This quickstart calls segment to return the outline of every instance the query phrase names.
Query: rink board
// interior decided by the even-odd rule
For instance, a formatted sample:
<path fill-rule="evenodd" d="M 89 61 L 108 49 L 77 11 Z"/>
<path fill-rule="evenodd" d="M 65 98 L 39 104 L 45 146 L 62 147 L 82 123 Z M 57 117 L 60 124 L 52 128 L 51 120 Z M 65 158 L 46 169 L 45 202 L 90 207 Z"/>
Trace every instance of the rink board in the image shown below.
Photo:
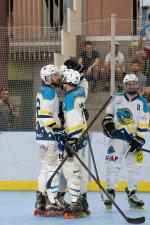
<path fill-rule="evenodd" d="M 27 191 L 36 191 L 38 189 L 38 185 L 37 181 L 0 181 L 0 190 L 10 190 Z M 138 191 L 141 192 L 150 192 L 150 182 L 139 182 L 138 187 Z M 88 187 L 88 191 L 98 191 L 100 190 L 96 183 L 93 181 L 89 181 Z M 122 181 L 120 181 L 117 188 L 117 191 L 120 192 L 124 191 L 125 187 L 127 187 L 127 186 L 126 182 Z M 106 183 L 105 181 L 101 181 L 101 183 L 104 188 L 106 187 Z"/>
<path fill-rule="evenodd" d="M 0 134 L 0 144 L 1 148 L 0 167 L 0 190 L 37 190 L 37 179 L 40 169 L 39 157 L 38 152 L 38 147 L 35 141 L 35 132 L 5 132 Z M 102 133 L 98 132 L 90 132 L 90 137 L 95 158 L 98 171 L 101 182 L 105 187 L 106 183 L 105 174 L 105 156 L 107 148 L 107 139 Z M 143 167 L 141 173 L 141 177 L 138 187 L 139 191 L 143 191 L 147 192 L 150 191 L 150 154 L 145 152 L 145 157 L 143 163 Z M 124 166 L 120 174 L 120 180 L 118 188 L 118 191 L 122 191 L 126 185 L 125 181 L 127 174 Z M 87 148 L 86 160 L 88 166 L 94 174 L 94 171 L 92 163 L 90 155 Z M 97 191 L 98 188 L 95 182 L 89 177 L 89 191 Z M 145 135 L 146 139 L 146 143 L 143 147 L 150 150 L 150 139 L 149 137 L 150 133 L 146 131 Z"/>

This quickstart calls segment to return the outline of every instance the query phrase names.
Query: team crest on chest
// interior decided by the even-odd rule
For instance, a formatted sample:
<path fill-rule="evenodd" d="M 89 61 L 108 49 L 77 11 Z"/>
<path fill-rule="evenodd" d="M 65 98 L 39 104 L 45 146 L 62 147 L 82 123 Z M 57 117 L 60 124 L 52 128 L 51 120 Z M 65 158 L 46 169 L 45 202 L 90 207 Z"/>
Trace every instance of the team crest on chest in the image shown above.
<path fill-rule="evenodd" d="M 116 114 L 117 116 L 117 120 L 118 118 L 119 123 L 123 125 L 134 124 L 133 116 L 131 111 L 127 108 L 120 108 L 122 109 L 118 109 Z"/>

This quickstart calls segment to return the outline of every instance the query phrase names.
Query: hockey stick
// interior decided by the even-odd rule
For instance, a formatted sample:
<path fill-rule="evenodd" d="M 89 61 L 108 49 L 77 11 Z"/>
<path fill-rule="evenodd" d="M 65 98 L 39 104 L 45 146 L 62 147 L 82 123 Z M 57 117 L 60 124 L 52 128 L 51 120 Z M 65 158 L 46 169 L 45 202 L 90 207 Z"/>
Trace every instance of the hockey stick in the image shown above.
<path fill-rule="evenodd" d="M 149 153 L 150 153 L 150 150 L 142 148 L 141 151 L 143 151 Z"/>
<path fill-rule="evenodd" d="M 142 151 L 145 152 L 150 153 L 150 150 L 142 148 L 138 151 Z M 128 150 L 125 156 L 126 159 L 128 155 L 128 154 L 130 151 L 131 150 Z M 129 147 L 129 149 L 130 149 L 130 148 Z"/>
<path fill-rule="evenodd" d="M 69 146 L 69 148 L 71 151 L 79 161 L 82 165 L 87 171 L 96 183 L 100 189 L 101 190 L 102 190 L 105 195 L 110 199 L 112 203 L 124 218 L 128 223 L 135 224 L 140 224 L 145 222 L 145 217 L 131 218 L 126 216 L 125 214 L 116 203 L 109 195 L 105 189 L 104 189 L 99 180 L 97 180 L 97 179 L 93 174 L 82 160 L 81 160 L 76 151 L 75 146 L 73 148 Z"/>
<path fill-rule="evenodd" d="M 95 122 L 100 115 L 103 111 L 107 105 L 108 105 L 111 100 L 115 95 L 117 93 L 118 89 L 117 90 L 116 89 L 105 102 L 95 116 L 91 122 L 81 135 L 79 139 L 78 138 L 78 143 L 82 138 L 88 131 Z M 47 182 L 46 186 L 47 190 L 50 186 L 51 188 L 51 184 L 54 177 L 58 172 L 65 162 L 67 160 L 68 156 L 65 156 L 64 158 L 54 172 L 50 178 Z"/>
<path fill-rule="evenodd" d="M 92 148 L 92 146 L 90 138 L 89 133 L 87 133 L 87 137 L 90 151 L 93 163 L 96 175 L 96 178 L 99 183 L 100 181 L 98 173 L 98 170 L 97 169 L 95 160 L 94 155 Z M 102 192 L 100 192 L 101 198 L 103 202 L 104 200 L 104 198 Z"/>
<path fill-rule="evenodd" d="M 138 151 L 142 151 L 145 152 L 150 153 L 150 150 L 142 148 Z M 126 159 L 130 151 L 130 148 L 129 148 L 125 156 Z"/>

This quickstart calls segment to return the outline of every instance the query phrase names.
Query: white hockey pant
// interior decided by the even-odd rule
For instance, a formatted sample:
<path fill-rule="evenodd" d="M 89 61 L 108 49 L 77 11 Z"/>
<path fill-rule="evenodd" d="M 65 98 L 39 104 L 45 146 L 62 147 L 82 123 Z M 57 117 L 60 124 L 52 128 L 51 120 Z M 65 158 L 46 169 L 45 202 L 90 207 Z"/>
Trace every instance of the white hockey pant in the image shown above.
<path fill-rule="evenodd" d="M 58 165 L 58 156 L 56 143 L 54 141 L 50 141 L 52 142 L 49 142 L 48 148 L 46 148 L 42 145 L 41 147 L 40 145 L 40 155 L 41 169 L 40 174 L 38 179 L 39 191 L 40 191 L 44 194 L 47 193 L 48 195 L 49 200 L 53 203 L 55 202 L 54 198 L 58 192 L 60 180 L 60 172 L 57 173 L 56 176 L 54 176 L 52 183 L 52 188 L 46 189 L 46 186 L 47 182 L 56 169 Z"/>
<path fill-rule="evenodd" d="M 75 156 L 73 157 L 68 159 L 64 164 L 62 168 L 63 173 L 67 181 L 67 185 L 69 193 L 70 193 L 72 202 L 75 202 L 78 198 L 80 194 L 81 193 L 85 193 L 87 190 L 88 177 L 87 173 L 76 157 Z M 78 155 L 84 162 L 85 158 L 85 151 L 86 150 L 82 149 L 78 151 Z"/>
<path fill-rule="evenodd" d="M 128 174 L 127 179 L 128 186 L 129 190 L 134 190 L 137 188 L 137 184 L 139 179 L 140 172 L 142 165 L 143 164 L 136 163 L 135 158 L 135 153 L 129 153 L 126 159 L 125 158 L 125 156 L 129 148 L 129 144 L 125 141 L 117 139 L 110 139 L 108 148 L 106 156 L 106 173 L 107 187 L 115 190 L 118 183 L 120 168 L 121 170 L 122 166 L 124 159 L 125 159 L 126 169 Z"/>

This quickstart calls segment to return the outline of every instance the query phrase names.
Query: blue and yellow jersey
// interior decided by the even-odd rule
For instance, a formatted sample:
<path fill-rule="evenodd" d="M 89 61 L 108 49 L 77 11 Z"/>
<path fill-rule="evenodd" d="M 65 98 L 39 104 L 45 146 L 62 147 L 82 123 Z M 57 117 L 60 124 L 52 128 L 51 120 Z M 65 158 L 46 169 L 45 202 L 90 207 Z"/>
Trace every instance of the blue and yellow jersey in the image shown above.
<path fill-rule="evenodd" d="M 39 140 L 54 140 L 54 137 L 51 126 L 54 124 L 55 124 L 59 127 L 61 126 L 60 121 L 58 116 L 59 110 L 59 100 L 56 91 L 51 86 L 47 85 L 43 85 L 37 94 L 36 101 L 36 139 Z"/>
<path fill-rule="evenodd" d="M 68 137 L 74 137 L 79 138 L 84 130 L 87 128 L 87 124 L 83 110 L 85 101 L 87 96 L 86 92 L 83 86 L 81 85 L 78 86 L 78 87 L 66 93 L 65 94 L 64 100 L 63 103 L 64 112 L 65 124 L 64 123 L 65 130 L 66 134 L 67 132 Z M 86 142 L 86 136 L 85 138 L 84 136 L 83 141 L 80 146 L 81 148 L 85 146 Z M 84 142 L 85 140 L 85 144 Z"/>
<path fill-rule="evenodd" d="M 144 138 L 143 133 L 148 129 L 149 125 L 149 113 L 148 106 L 147 102 L 145 98 L 139 95 L 138 95 L 135 97 L 130 101 L 128 97 L 125 93 L 120 93 L 116 95 L 109 106 L 108 106 L 106 110 L 106 114 L 112 114 L 114 117 L 114 119 L 116 126 L 117 129 L 121 129 L 124 128 L 127 132 L 128 134 L 133 136 L 137 135 Z"/>

